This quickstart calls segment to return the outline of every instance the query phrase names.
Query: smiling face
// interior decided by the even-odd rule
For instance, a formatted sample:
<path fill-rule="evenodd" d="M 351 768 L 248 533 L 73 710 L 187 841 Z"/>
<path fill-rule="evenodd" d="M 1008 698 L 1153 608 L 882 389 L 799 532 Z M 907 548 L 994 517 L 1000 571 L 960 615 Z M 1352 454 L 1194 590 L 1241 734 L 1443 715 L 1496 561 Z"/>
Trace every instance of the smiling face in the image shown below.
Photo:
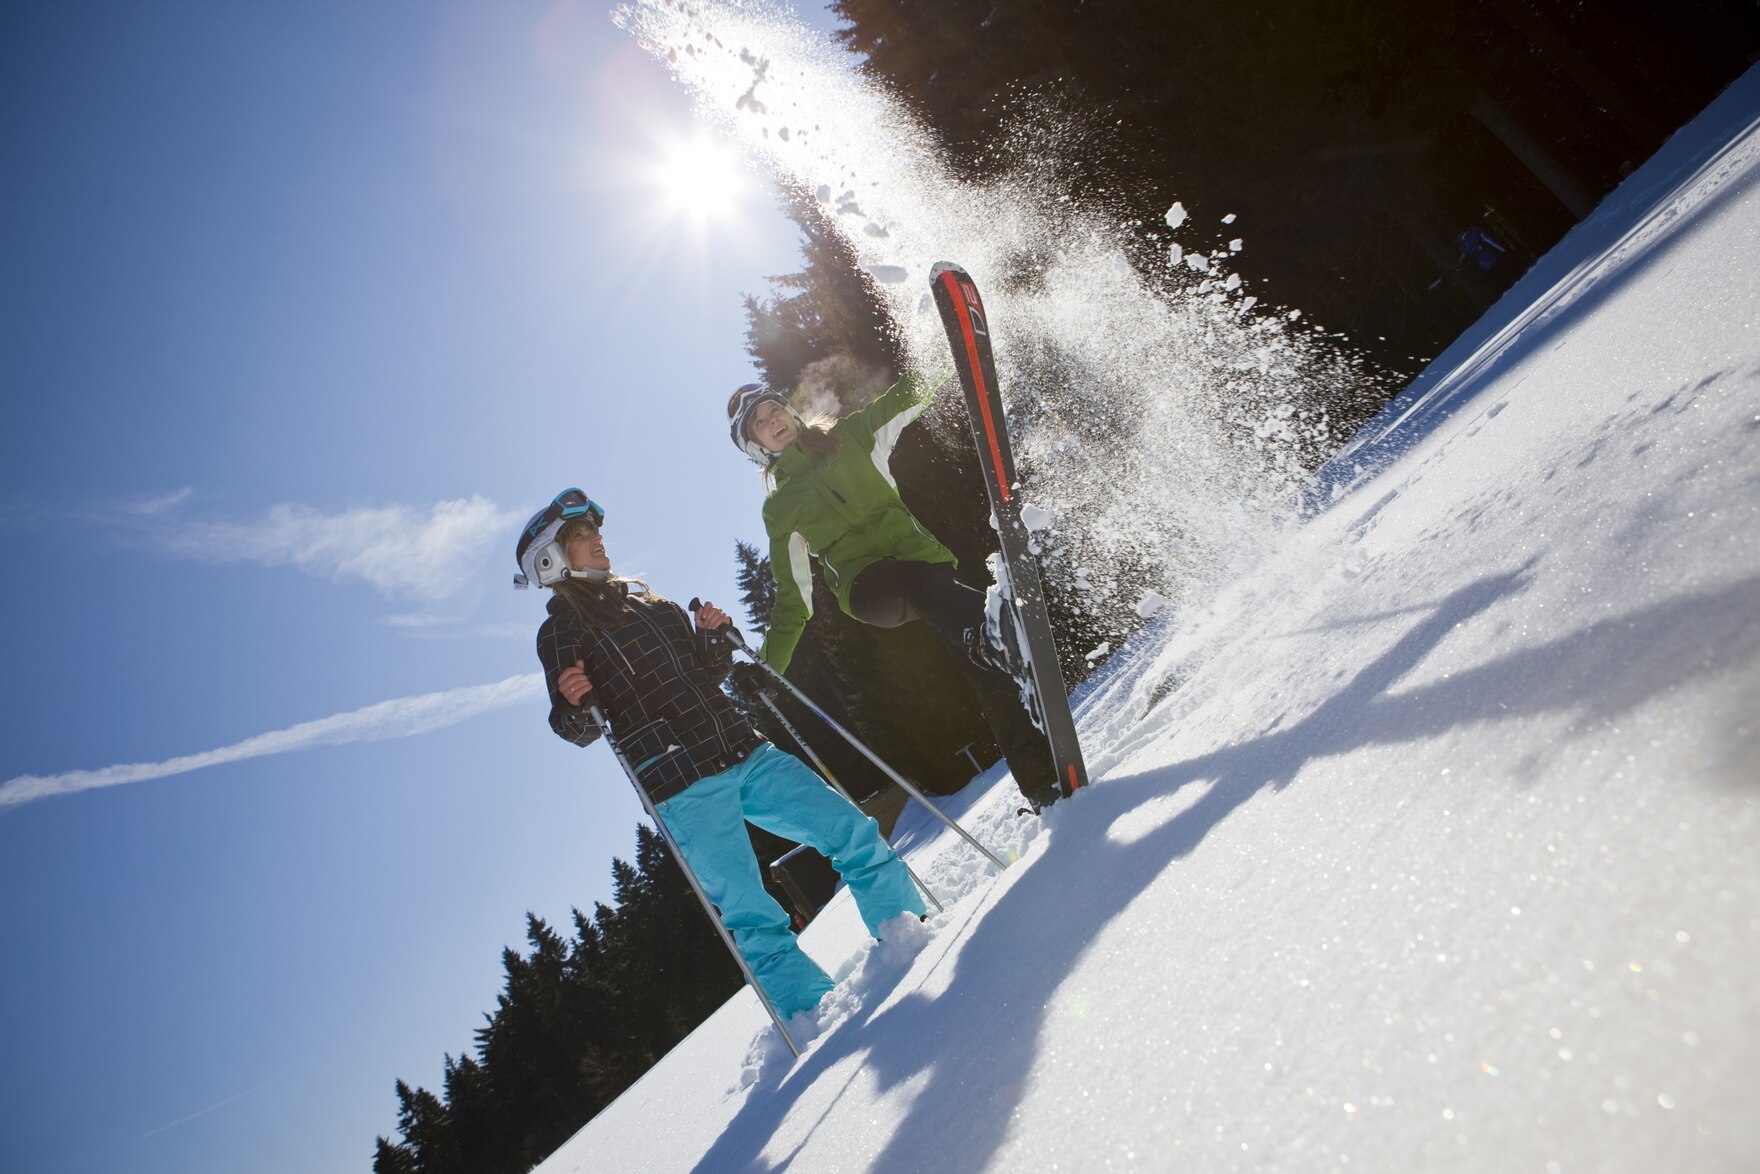
<path fill-rule="evenodd" d="M 611 564 L 601 533 L 588 522 L 581 520 L 570 523 L 561 536 L 565 555 L 571 568 L 577 571 L 609 571 Z"/>
<path fill-rule="evenodd" d="M 754 410 L 747 430 L 749 437 L 770 453 L 780 453 L 799 437 L 799 427 L 793 414 L 782 404 L 773 400 L 764 400 Z"/>

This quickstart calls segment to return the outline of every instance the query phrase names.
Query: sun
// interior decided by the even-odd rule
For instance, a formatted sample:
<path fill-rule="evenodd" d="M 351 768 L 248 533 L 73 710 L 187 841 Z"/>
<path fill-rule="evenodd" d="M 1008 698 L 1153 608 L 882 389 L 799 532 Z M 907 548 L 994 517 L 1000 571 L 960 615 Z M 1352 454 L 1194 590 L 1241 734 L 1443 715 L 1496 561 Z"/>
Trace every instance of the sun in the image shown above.
<path fill-rule="evenodd" d="M 654 175 L 662 206 L 668 215 L 687 219 L 699 224 L 730 220 L 735 214 L 740 200 L 749 190 L 748 181 L 737 156 L 723 144 L 699 132 L 689 137 L 674 140 L 663 148 Z"/>

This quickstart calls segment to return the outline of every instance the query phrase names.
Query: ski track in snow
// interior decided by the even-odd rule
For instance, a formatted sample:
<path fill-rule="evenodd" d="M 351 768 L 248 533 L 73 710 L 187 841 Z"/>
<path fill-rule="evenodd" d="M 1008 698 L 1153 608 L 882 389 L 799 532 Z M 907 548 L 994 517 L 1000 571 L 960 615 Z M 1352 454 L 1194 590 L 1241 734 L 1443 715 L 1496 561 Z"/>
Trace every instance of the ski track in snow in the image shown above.
<path fill-rule="evenodd" d="M 1748 1101 L 1760 1068 L 1760 742 L 1760 290 L 1751 261 L 1760 253 L 1760 71 L 1753 70 L 1580 226 L 1347 455 L 1364 469 L 1257 566 L 1203 602 L 1169 609 L 1084 685 L 1077 710 L 1096 786 L 1038 818 L 1016 816 L 1012 784 L 992 772 L 947 804 L 976 836 L 1016 862 L 1002 874 L 913 807 L 894 839 L 949 907 L 906 940 L 874 946 L 841 893 L 802 940 L 840 981 L 792 1060 L 744 990 L 540 1168 L 547 1174 L 594 1170 L 1477 1170 L 1548 1171 L 1752 1170 L 1760 1124 Z"/>

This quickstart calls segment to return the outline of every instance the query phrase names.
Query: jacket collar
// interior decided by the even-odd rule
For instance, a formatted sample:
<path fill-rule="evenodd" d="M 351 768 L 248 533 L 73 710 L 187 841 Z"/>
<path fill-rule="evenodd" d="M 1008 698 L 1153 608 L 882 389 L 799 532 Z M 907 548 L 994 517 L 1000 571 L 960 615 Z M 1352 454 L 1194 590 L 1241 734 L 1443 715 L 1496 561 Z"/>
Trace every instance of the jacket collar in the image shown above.
<path fill-rule="evenodd" d="M 774 478 L 779 484 L 788 478 L 809 470 L 813 464 L 813 457 L 797 442 L 791 444 L 780 453 L 771 467 Z"/>
<path fill-rule="evenodd" d="M 558 591 L 552 591 L 546 605 L 548 614 L 555 616 L 566 614 L 571 616 L 575 614 L 574 608 Z M 604 585 L 606 589 L 613 590 L 626 598 L 629 593 L 629 585 L 625 582 L 612 582 Z"/>

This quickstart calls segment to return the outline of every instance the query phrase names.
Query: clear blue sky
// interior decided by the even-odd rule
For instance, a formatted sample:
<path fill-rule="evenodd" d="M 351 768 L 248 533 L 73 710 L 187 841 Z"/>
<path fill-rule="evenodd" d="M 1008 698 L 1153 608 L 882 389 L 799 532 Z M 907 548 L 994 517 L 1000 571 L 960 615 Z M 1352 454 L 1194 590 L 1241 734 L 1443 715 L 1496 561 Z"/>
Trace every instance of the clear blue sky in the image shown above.
<path fill-rule="evenodd" d="M 570 748 L 548 732 L 542 700 L 502 705 L 427 732 L 318 746 L 296 729 L 280 751 L 95 789 L 68 773 L 167 762 L 397 699 L 438 693 L 441 718 L 473 711 L 472 689 L 536 670 L 532 641 L 543 598 L 510 590 L 515 525 L 560 487 L 579 483 L 608 508 L 607 536 L 619 570 L 643 573 L 662 593 L 733 603 L 731 542 L 760 536 L 757 474 L 725 439 L 724 396 L 749 374 L 739 296 L 798 266 L 797 236 L 757 177 L 732 198 L 662 179 L 655 164 L 696 133 L 685 96 L 595 3 L 55 2 L 0 8 L 0 367 L 7 420 L 0 432 L 4 739 L 0 791 L 31 775 L 73 792 L 0 806 L 0 990 L 9 1046 L 0 1073 L 0 1169 L 29 1173 L 367 1170 L 375 1134 L 395 1132 L 394 1078 L 438 1088 L 443 1053 L 463 1053 L 500 987 L 500 949 L 522 944 L 527 909 L 556 922 L 608 895 L 610 858 L 629 854 L 640 809 L 609 753 Z M 407 734 L 410 720 L 374 710 L 357 723 L 369 735 Z"/>

